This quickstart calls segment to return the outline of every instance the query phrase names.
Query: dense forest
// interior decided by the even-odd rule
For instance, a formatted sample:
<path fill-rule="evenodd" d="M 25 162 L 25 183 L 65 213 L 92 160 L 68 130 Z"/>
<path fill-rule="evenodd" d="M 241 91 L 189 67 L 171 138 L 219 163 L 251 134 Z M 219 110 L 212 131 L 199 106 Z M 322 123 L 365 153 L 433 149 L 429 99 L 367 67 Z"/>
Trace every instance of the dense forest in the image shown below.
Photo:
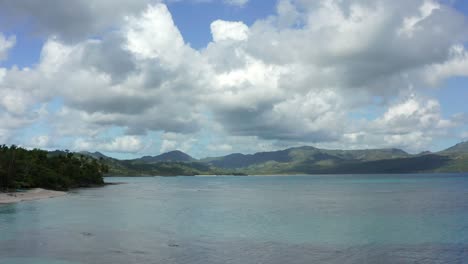
<path fill-rule="evenodd" d="M 49 152 L 37 149 L 29 150 L 13 145 L 9 147 L 5 145 L 0 145 L 0 190 L 24 188 L 43 188 L 57 190 L 66 190 L 77 187 L 85 187 L 103 184 L 103 174 L 107 172 L 108 168 L 98 160 L 83 155 L 79 155 L 66 151 L 56 155 L 50 155 Z"/>

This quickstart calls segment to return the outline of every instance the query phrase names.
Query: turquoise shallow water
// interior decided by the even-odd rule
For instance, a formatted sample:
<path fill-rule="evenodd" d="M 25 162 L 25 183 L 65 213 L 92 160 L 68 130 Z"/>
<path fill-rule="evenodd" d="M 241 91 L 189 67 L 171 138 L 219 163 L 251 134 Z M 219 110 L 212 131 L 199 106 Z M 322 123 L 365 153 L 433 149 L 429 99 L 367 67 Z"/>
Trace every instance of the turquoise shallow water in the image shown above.
<path fill-rule="evenodd" d="M 468 174 L 422 175 L 338 175 L 316 176 L 204 177 L 107 178 L 108 182 L 123 182 L 124 184 L 98 188 L 77 190 L 66 196 L 52 199 L 0 206 L 0 263 L 42 264 L 111 263 L 407 263 L 468 263 Z"/>

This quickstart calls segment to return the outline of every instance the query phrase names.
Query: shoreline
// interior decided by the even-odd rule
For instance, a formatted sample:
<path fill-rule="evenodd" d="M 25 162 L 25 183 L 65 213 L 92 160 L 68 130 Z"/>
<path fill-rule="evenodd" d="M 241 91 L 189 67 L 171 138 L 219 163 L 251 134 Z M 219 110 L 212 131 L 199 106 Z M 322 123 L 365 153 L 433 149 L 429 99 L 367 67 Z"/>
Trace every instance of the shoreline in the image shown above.
<path fill-rule="evenodd" d="M 8 204 L 21 202 L 26 201 L 31 201 L 52 198 L 66 195 L 66 192 L 48 190 L 40 188 L 33 188 L 35 189 L 30 189 L 23 192 L 0 192 L 0 205 L 4 204 Z"/>

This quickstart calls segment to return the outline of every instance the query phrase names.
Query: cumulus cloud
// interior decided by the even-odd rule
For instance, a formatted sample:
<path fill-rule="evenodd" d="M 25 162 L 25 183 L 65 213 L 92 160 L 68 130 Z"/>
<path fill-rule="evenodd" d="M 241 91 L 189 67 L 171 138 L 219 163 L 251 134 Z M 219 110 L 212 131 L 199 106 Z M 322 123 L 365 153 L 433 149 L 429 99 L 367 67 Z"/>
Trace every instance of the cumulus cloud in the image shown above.
<path fill-rule="evenodd" d="M 392 106 L 387 114 L 378 121 L 356 122 L 349 118 L 349 112 L 360 111 L 370 106 L 379 107 L 386 106 L 374 104 L 376 96 L 383 104 L 415 89 L 422 92 L 424 79 L 419 77 L 429 65 L 448 62 L 454 57 L 453 48 L 466 40 L 466 23 L 463 15 L 447 6 L 431 1 L 380 1 L 376 2 L 362 1 L 279 1 L 278 6 L 278 15 L 255 23 L 247 30 L 248 34 L 239 44 L 223 43 L 221 36 L 238 36 L 228 30 L 234 26 L 219 26 L 219 30 L 212 30 L 214 43 L 210 44 L 204 54 L 212 63 L 217 74 L 213 82 L 213 93 L 208 98 L 216 119 L 231 134 L 245 136 L 256 136 L 268 140 L 283 140 L 320 143 L 346 141 L 344 135 L 358 135 L 370 126 L 382 128 L 374 130 L 380 140 L 384 140 L 384 134 L 395 143 L 399 135 L 393 134 L 393 123 L 402 123 L 422 119 L 424 124 L 437 121 L 439 104 L 433 100 L 421 100 L 416 107 L 424 107 L 419 111 L 407 112 L 409 118 L 389 118 L 398 108 Z M 450 120 L 439 120 L 434 129 L 442 129 Z M 440 78 L 445 78 L 455 75 L 453 70 Z M 400 108 L 408 107 L 415 102 L 408 102 Z M 457 72 L 464 71 L 457 65 Z M 231 58 L 227 64 L 224 58 Z"/>
<path fill-rule="evenodd" d="M 376 120 L 373 125 L 378 130 L 382 130 L 387 133 L 396 134 L 408 134 L 416 130 L 424 131 L 450 127 L 453 124 L 448 120 L 443 119 L 441 115 L 440 104 L 435 100 L 419 101 L 414 98 L 412 98 L 392 106 L 384 113 L 382 117 Z"/>
<path fill-rule="evenodd" d="M 50 147 L 51 141 L 50 137 L 46 135 L 42 135 L 38 136 L 32 137 L 28 145 L 29 147 L 34 148 L 46 148 Z"/>
<path fill-rule="evenodd" d="M 0 32 L 0 61 L 4 60 L 7 58 L 8 52 L 15 44 L 16 42 L 16 37 L 14 36 L 6 37 L 2 34 Z"/>
<path fill-rule="evenodd" d="M 420 28 L 418 24 L 419 24 L 429 17 L 435 11 L 441 8 L 441 7 L 437 2 L 431 1 L 426 1 L 419 7 L 420 14 L 411 17 L 407 17 L 403 20 L 403 24 L 401 28 L 399 29 L 398 33 L 401 34 L 405 34 L 409 37 L 412 37 L 414 32 Z"/>
<path fill-rule="evenodd" d="M 111 152 L 124 153 L 135 153 L 141 151 L 145 146 L 141 139 L 135 136 L 121 136 L 108 141 L 92 140 L 81 139 L 77 139 L 74 144 L 74 150 L 95 150 Z"/>
<path fill-rule="evenodd" d="M 426 71 L 424 74 L 426 81 L 430 84 L 434 86 L 438 85 L 441 81 L 453 76 L 468 76 L 468 53 L 461 44 L 451 47 L 449 59 L 441 63 L 428 66 Z"/>
<path fill-rule="evenodd" d="M 235 22 L 229 21 L 217 20 L 211 23 L 211 31 L 214 41 L 216 42 L 228 40 L 239 41 L 246 40 L 248 37 L 248 27 L 242 22 Z"/>
<path fill-rule="evenodd" d="M 197 142 L 197 140 L 193 137 L 189 135 L 180 134 L 176 133 L 164 133 L 161 138 L 162 140 L 160 151 L 162 153 L 163 153 L 176 150 L 180 150 L 186 152 L 190 152 L 191 148 L 192 148 L 193 144 Z"/>
<path fill-rule="evenodd" d="M 467 57 L 464 45 L 468 37 L 466 18 L 448 5 L 428 0 L 392 1 L 278 0 L 277 13 L 248 26 L 240 21 L 215 20 L 211 25 L 212 41 L 203 49 L 195 50 L 185 41 L 166 5 L 157 1 L 96 1 L 93 11 L 80 0 L 66 7 L 62 3 L 45 10 L 32 0 L 21 3 L 0 0 L 0 13 L 7 11 L 37 21 L 37 31 L 47 36 L 38 64 L 30 68 L 0 69 L 0 120 L 14 119 L 14 130 L 35 121 L 32 106 L 44 104 L 58 97 L 64 104 L 50 115 L 50 124 L 59 136 L 79 137 L 75 144 L 76 149 L 96 148 L 114 152 L 137 152 L 145 147 L 139 137 L 153 131 L 162 132 L 160 152 L 177 149 L 191 150 L 200 131 L 215 128 L 210 132 L 222 138 L 206 144 L 207 151 L 220 152 L 237 149 L 243 144 L 266 150 L 280 145 L 313 144 L 345 147 L 398 145 L 416 149 L 458 125 L 451 117 L 444 117 L 436 99 L 424 96 L 427 84 L 437 85 L 442 81 L 453 76 L 467 76 Z M 115 127 L 121 128 L 126 135 L 107 142 L 95 141 L 100 133 Z M 112 3 L 118 7 L 114 12 L 106 11 L 99 17 L 95 14 Z M 65 8 L 75 8 L 77 13 L 66 19 L 59 17 L 66 14 Z M 248 1 L 231 1 L 232 4 L 243 5 Z M 0 58 L 2 53 L 2 39 L 0 35 Z M 89 38 L 98 33 L 99 38 Z M 375 108 L 383 114 L 374 113 Z"/>
<path fill-rule="evenodd" d="M 418 152 L 432 147 L 435 139 L 440 138 L 448 137 L 452 129 L 464 123 L 458 114 L 447 118 L 442 115 L 441 106 L 437 100 L 414 95 L 411 95 L 389 105 L 385 111 L 380 115 L 373 119 L 364 119 L 358 120 L 352 123 L 348 123 L 348 127 L 339 140 L 332 142 L 322 142 L 319 146 L 331 148 L 349 148 L 353 149 L 374 148 L 378 147 L 385 148 L 401 148 L 413 152 Z"/>
<path fill-rule="evenodd" d="M 135 17 L 127 17 L 127 24 L 124 31 L 126 35 L 126 47 L 129 51 L 143 59 L 159 59 L 164 63 L 168 64 L 173 63 L 175 64 L 180 63 L 180 58 L 177 58 L 183 51 L 185 44 L 181 34 L 175 25 L 169 12 L 166 6 L 162 4 L 160 4 L 153 6 L 149 6 L 147 10 L 143 12 L 141 16 Z"/>
<path fill-rule="evenodd" d="M 6 88 L 1 90 L 0 91 L 0 107 L 1 107 L 8 112 L 14 114 L 19 115 L 24 114 L 27 110 L 31 98 L 24 94 L 24 92 L 16 90 Z"/>
<path fill-rule="evenodd" d="M 47 40 L 42 49 L 40 61 L 34 69 L 27 68 L 21 69 L 15 68 L 2 70 L 1 92 L 6 94 L 0 101 L 0 105 L 12 113 L 19 113 L 27 111 L 26 106 L 50 100 L 58 96 L 62 98 L 65 105 L 56 115 L 53 125 L 59 129 L 58 134 L 82 136 L 95 133 L 114 126 L 126 128 L 129 134 L 143 134 L 150 130 L 187 133 L 196 131 L 199 127 L 200 115 L 196 99 L 197 89 L 203 87 L 204 80 L 199 78 L 204 67 L 197 67 L 200 59 L 198 53 L 185 45 L 178 29 L 174 25 L 170 14 L 165 5 L 159 4 L 149 7 L 139 16 L 127 17 L 125 26 L 117 32 L 110 33 L 99 40 L 87 40 L 74 44 L 67 44 L 53 37 Z M 69 129 L 70 120 L 73 120 L 74 126 L 81 129 Z"/>
<path fill-rule="evenodd" d="M 37 1 L 33 0 L 15 1 L 2 0 L 0 3 L 0 14 L 3 19 L 8 19 L 15 23 L 21 23 L 25 22 L 34 27 L 37 33 L 46 36 L 56 36 L 67 42 L 76 42 L 91 37 L 104 31 L 112 29 L 117 25 L 121 24 L 126 15 L 137 14 L 146 8 L 148 4 L 160 2 L 157 0 L 96 0 L 91 3 L 85 0 L 76 0 L 63 2 L 59 2 L 52 0 Z"/>
<path fill-rule="evenodd" d="M 21 145 L 27 143 L 27 142 L 20 141 L 15 137 L 18 131 L 27 127 L 43 119 L 42 111 L 40 110 L 37 112 L 27 113 L 23 115 L 17 115 L 4 111 L 0 111 L 0 124 L 2 124 L 0 130 L 0 141 L 4 144 L 12 144 Z"/>

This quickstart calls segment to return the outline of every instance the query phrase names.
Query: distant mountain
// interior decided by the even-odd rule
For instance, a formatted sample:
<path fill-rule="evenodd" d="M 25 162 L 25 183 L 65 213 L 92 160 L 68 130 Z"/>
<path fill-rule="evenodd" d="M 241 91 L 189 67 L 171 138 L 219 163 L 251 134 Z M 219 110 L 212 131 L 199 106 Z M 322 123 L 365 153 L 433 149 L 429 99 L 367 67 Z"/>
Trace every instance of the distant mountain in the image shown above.
<path fill-rule="evenodd" d="M 283 150 L 281 151 L 267 152 L 263 152 L 252 154 L 246 155 L 238 153 L 232 154 L 226 156 L 213 158 L 207 158 L 200 161 L 213 165 L 217 167 L 224 168 L 230 168 L 228 169 L 247 167 L 254 164 L 262 163 L 270 161 L 281 162 L 289 162 L 293 158 L 289 156 L 289 150 Z"/>
<path fill-rule="evenodd" d="M 240 174 L 242 173 L 217 168 L 213 167 L 208 164 L 197 162 L 198 161 L 187 154 L 180 151 L 172 151 L 154 157 L 148 156 L 137 159 L 129 160 L 120 160 L 109 157 L 101 153 L 97 152 L 92 153 L 83 151 L 84 152 L 75 153 L 75 155 L 83 155 L 97 159 L 102 158 L 102 162 L 108 166 L 109 168 L 108 176 L 179 176 L 207 175 L 228 174 Z M 60 152 L 61 155 L 67 152 Z"/>
<path fill-rule="evenodd" d="M 87 156 L 97 159 L 107 159 L 111 158 L 99 152 L 95 152 L 81 151 L 82 152 L 78 152 L 78 154 Z"/>
<path fill-rule="evenodd" d="M 102 160 L 109 168 L 109 174 L 114 176 L 123 175 L 129 176 L 150 175 L 172 176 L 181 175 L 217 175 L 228 174 L 232 175 L 281 174 L 336 174 L 363 173 L 407 173 L 430 172 L 468 172 L 468 142 L 463 142 L 438 153 L 424 152 L 414 155 L 408 153 L 400 149 L 390 148 L 386 149 L 336 150 L 321 149 L 310 146 L 297 147 L 288 149 L 268 152 L 260 152 L 253 154 L 234 153 L 225 156 L 206 158 L 198 160 L 181 151 L 172 151 L 156 156 L 146 156 L 138 159 L 128 160 L 120 160 L 109 157 L 99 152 L 85 152 L 75 153 L 75 155 L 84 155 Z M 68 151 L 50 151 L 48 156 L 67 155 Z"/>
<path fill-rule="evenodd" d="M 409 154 L 399 149 L 384 149 L 362 150 L 328 150 L 307 146 L 292 148 L 284 150 L 269 152 L 263 152 L 247 155 L 237 153 L 221 157 L 201 159 L 201 161 L 217 167 L 233 169 L 245 168 L 266 163 L 272 164 L 283 163 L 283 164 L 290 163 L 288 165 L 302 163 L 319 163 L 317 162 L 332 164 L 340 163 L 346 161 L 368 161 L 408 157 Z"/>
<path fill-rule="evenodd" d="M 109 175 L 114 176 L 124 175 L 125 176 L 182 176 L 205 175 L 227 174 L 226 172 L 212 168 L 206 164 L 194 162 L 193 163 L 183 162 L 155 162 L 147 163 L 139 161 L 126 160 L 109 163 L 110 170 Z"/>
<path fill-rule="evenodd" d="M 467 153 L 468 155 L 468 141 L 464 142 L 462 142 L 455 145 L 441 152 L 442 153 L 450 154 L 454 154 L 459 153 L 459 154 L 463 153 Z"/>
<path fill-rule="evenodd" d="M 321 150 L 321 152 L 336 156 L 344 159 L 348 159 L 365 161 L 369 161 L 387 159 L 402 158 L 411 156 L 408 153 L 400 149 L 392 148 L 387 149 L 375 149 L 353 150 Z"/>
<path fill-rule="evenodd" d="M 172 151 L 156 156 L 145 156 L 139 159 L 135 159 L 134 161 L 145 162 L 149 163 L 162 162 L 192 162 L 197 160 L 195 159 L 189 155 L 181 151 L 177 150 L 174 151 Z"/>

